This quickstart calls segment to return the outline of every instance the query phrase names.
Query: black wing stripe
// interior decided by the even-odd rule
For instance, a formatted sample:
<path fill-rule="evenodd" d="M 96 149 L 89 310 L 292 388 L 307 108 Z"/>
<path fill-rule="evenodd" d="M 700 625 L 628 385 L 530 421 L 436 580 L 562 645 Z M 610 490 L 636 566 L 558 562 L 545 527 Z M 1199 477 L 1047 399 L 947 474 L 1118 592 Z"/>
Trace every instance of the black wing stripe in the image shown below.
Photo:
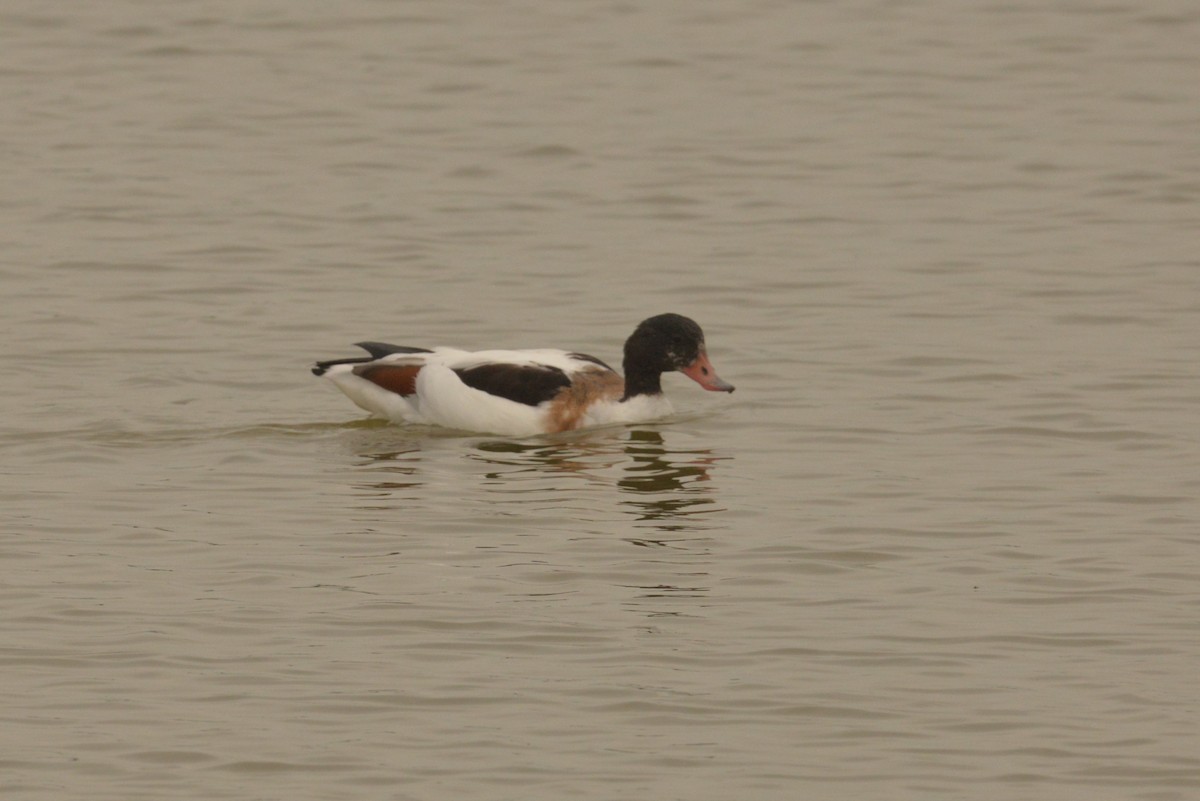
<path fill-rule="evenodd" d="M 464 384 L 481 391 L 526 405 L 535 406 L 552 399 L 565 387 L 572 383 L 563 370 L 555 367 L 542 365 L 522 365 L 498 363 L 481 365 L 476 367 L 454 370 Z"/>
<path fill-rule="evenodd" d="M 317 362 L 312 369 L 312 373 L 317 376 L 322 376 L 333 366 L 345 364 L 360 364 L 372 361 L 370 357 L 361 357 L 359 358 L 347 358 L 323 361 Z"/>
<path fill-rule="evenodd" d="M 348 364 L 364 364 L 394 354 L 431 353 L 428 349 L 414 347 L 400 346 L 376 342 L 363 342 L 355 344 L 370 353 L 370 357 L 356 357 L 319 361 L 312 369 L 313 375 L 322 376 L 333 366 Z"/>
<path fill-rule="evenodd" d="M 379 359 L 389 355 L 400 353 L 428 353 L 433 352 L 428 349 L 416 347 L 401 346 L 378 342 L 361 342 L 355 344 L 365 350 L 375 359 Z"/>

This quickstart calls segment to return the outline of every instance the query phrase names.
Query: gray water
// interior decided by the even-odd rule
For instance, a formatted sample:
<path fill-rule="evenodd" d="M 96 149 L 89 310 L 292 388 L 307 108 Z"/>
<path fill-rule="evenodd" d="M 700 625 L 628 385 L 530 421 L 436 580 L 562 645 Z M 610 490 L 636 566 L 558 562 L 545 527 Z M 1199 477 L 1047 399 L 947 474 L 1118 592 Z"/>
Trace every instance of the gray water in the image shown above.
<path fill-rule="evenodd" d="M 1198 337 L 1200 333 L 1200 7 L 1187 2 L 516 3 L 249 2 L 55 4 L 8 1 L 0 18 L 3 388 L 0 398 L 0 791 L 6 799 L 840 799 L 1192 799 L 1200 796 Z M 679 414 L 655 424 L 520 441 L 373 423 L 306 368 L 366 338 L 420 345 L 568 347 L 614 361 L 636 321 L 663 310 L 690 314 L 705 327 L 712 362 L 739 392 L 718 398 L 677 375 L 665 381 Z"/>

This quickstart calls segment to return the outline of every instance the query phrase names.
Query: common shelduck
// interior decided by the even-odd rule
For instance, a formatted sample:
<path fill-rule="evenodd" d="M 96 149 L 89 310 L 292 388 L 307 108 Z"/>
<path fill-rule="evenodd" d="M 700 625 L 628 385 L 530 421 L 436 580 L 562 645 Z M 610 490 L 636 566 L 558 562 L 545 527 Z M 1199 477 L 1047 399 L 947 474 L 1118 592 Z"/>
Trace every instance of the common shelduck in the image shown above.
<path fill-rule="evenodd" d="M 446 347 L 429 349 L 372 342 L 358 343 L 370 356 L 318 362 L 311 372 L 329 379 L 357 405 L 376 416 L 398 422 L 426 424 L 470 431 L 516 436 L 565 431 L 607 424 L 639 422 L 668 416 L 672 407 L 661 391 L 661 373 L 678 370 L 710 391 L 733 392 L 735 387 L 719 378 L 708 358 L 702 328 L 687 317 L 670 313 L 655 316 L 641 322 L 624 344 L 624 378 L 601 360 L 585 354 L 552 349 L 467 351 Z"/>

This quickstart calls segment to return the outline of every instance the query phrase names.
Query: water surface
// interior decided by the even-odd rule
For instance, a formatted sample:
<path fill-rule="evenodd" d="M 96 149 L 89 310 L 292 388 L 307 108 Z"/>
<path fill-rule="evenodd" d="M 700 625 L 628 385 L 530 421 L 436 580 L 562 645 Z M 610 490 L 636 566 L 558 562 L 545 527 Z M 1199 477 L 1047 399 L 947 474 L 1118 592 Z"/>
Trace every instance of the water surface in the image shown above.
<path fill-rule="evenodd" d="M 1188 2 L 964 5 L 957 3 L 476 4 L 351 2 L 320 10 L 271 1 L 154 7 L 120 0 L 70 9 L 19 3 L 8 11 L 0 63 L 6 179 L 0 190 L 5 392 L 0 397 L 2 792 L 13 799 L 731 799 L 1191 799 L 1200 784 L 1196 707 L 1200 380 L 1197 376 L 1200 14 Z M 692 315 L 705 327 L 714 364 L 739 392 L 718 398 L 676 375 L 665 382 L 680 412 L 661 423 L 523 440 L 375 424 L 306 368 L 367 338 L 417 345 L 566 347 L 614 361 L 636 321 L 664 310 Z"/>

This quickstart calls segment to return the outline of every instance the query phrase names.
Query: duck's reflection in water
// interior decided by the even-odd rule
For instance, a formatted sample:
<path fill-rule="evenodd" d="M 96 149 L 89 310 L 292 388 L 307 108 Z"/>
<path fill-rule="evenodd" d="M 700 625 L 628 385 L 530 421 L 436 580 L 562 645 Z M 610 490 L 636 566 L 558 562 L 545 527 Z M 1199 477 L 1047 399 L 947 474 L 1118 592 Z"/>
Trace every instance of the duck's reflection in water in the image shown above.
<path fill-rule="evenodd" d="M 617 437 L 610 436 L 549 441 L 491 441 L 478 443 L 472 457 L 486 465 L 485 480 L 493 483 L 494 490 L 505 494 L 531 490 L 524 482 L 535 481 L 541 490 L 553 490 L 561 494 L 570 488 L 560 480 L 565 477 L 616 488 L 622 493 L 619 501 L 623 511 L 635 517 L 638 528 L 650 528 L 667 533 L 705 528 L 702 516 L 718 510 L 710 472 L 721 458 L 708 449 L 684 450 L 668 447 L 661 432 L 654 430 L 630 430 Z M 638 544 L 650 544 L 651 540 L 638 540 Z"/>
<path fill-rule="evenodd" d="M 697 603 L 706 604 L 711 590 L 709 516 L 721 510 L 711 472 L 720 458 L 708 449 L 683 450 L 668 447 L 661 433 L 654 430 L 636 430 L 631 432 L 624 450 L 628 458 L 618 485 L 622 493 L 621 507 L 634 516 L 639 535 L 625 538 L 634 545 L 657 550 L 662 554 L 644 567 L 656 569 L 659 581 L 624 585 L 637 593 L 625 602 L 630 611 L 653 618 L 686 616 L 697 613 Z"/>
<path fill-rule="evenodd" d="M 460 500 L 459 511 L 470 516 L 488 506 L 494 516 L 535 518 L 568 508 L 579 524 L 612 526 L 625 516 L 625 532 L 631 522 L 641 536 L 625 538 L 638 546 L 669 546 L 687 539 L 686 533 L 707 530 L 712 513 L 721 511 L 712 472 L 723 457 L 706 448 L 686 449 L 669 445 L 659 430 L 638 429 L 531 440 L 477 440 L 468 444 L 462 438 L 395 436 L 395 428 L 363 429 L 355 448 L 361 458 L 356 488 L 373 496 L 419 500 L 422 494 L 442 494 L 451 489 Z M 462 470 L 463 457 L 478 468 Z M 623 513 L 614 519 L 613 510 Z"/>
<path fill-rule="evenodd" d="M 710 592 L 711 540 L 708 530 L 716 526 L 712 513 L 721 511 L 713 471 L 723 458 L 707 448 L 685 449 L 668 445 L 661 431 L 637 428 L 613 434 L 550 442 L 497 441 L 479 444 L 476 457 L 488 465 L 486 476 L 507 499 L 519 498 L 523 508 L 536 510 L 537 501 L 563 507 L 574 504 L 580 530 L 593 532 L 584 538 L 603 541 L 618 531 L 625 542 L 655 552 L 633 560 L 608 550 L 604 569 L 615 586 L 633 593 L 622 602 L 630 611 L 649 617 L 692 615 L 705 604 Z"/>
<path fill-rule="evenodd" d="M 359 512 L 368 512 L 371 525 L 413 538 L 415 544 L 434 531 L 479 563 L 504 572 L 506 582 L 532 585 L 537 591 L 513 596 L 538 600 L 569 598 L 587 592 L 572 582 L 566 591 L 557 586 L 564 576 L 597 575 L 625 595 L 623 606 L 649 617 L 695 614 L 710 594 L 713 540 L 710 531 L 720 528 L 719 463 L 730 458 L 707 448 L 690 448 L 668 441 L 672 433 L 649 429 L 622 429 L 537 439 L 511 440 L 419 435 L 415 432 L 371 428 L 360 433 L 355 486 Z M 636 548 L 613 548 L 622 541 Z"/>
<path fill-rule="evenodd" d="M 412 437 L 405 432 L 398 436 L 398 428 L 383 421 L 363 420 L 344 426 L 349 429 L 348 446 L 360 458 L 354 469 L 352 485 L 354 495 L 365 500 L 356 505 L 359 510 L 386 510 L 404 507 L 419 500 L 427 482 L 424 469 L 425 457 L 420 440 Z"/>
<path fill-rule="evenodd" d="M 660 432 L 652 430 L 634 430 L 624 450 L 629 458 L 624 475 L 618 482 L 618 488 L 633 497 L 621 501 L 644 527 L 650 527 L 665 532 L 681 532 L 706 528 L 704 516 L 719 510 L 715 495 L 715 485 L 711 483 L 711 470 L 720 458 L 707 449 L 687 450 L 668 449 Z M 667 545 L 666 538 L 654 540 L 633 540 L 639 544 Z"/>

